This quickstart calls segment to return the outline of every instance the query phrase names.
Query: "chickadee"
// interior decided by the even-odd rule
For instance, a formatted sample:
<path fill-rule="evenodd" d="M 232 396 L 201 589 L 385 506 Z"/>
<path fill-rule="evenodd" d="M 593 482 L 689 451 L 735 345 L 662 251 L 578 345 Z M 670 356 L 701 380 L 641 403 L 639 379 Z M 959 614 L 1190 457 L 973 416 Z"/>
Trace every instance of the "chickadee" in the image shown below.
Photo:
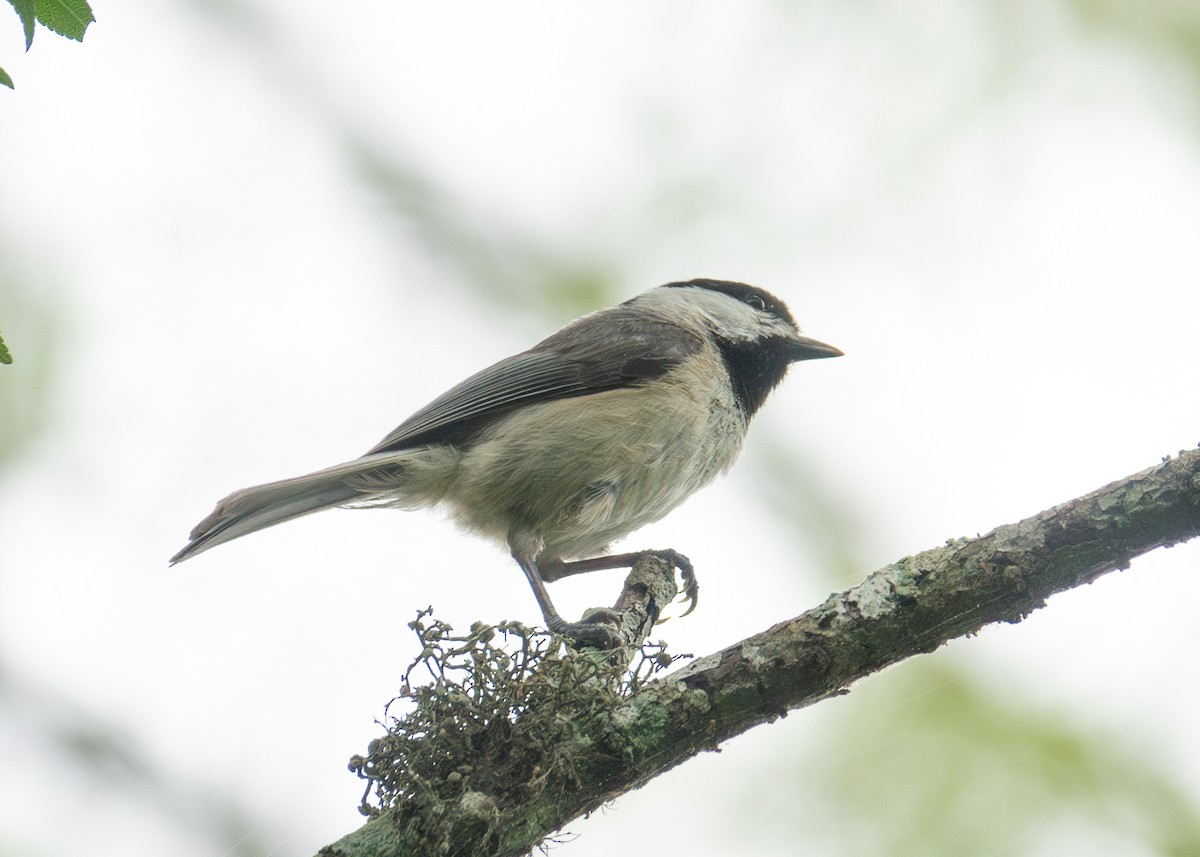
<path fill-rule="evenodd" d="M 549 630 L 587 642 L 611 646 L 616 635 L 594 622 L 566 623 L 553 606 L 544 582 L 591 570 L 630 566 L 638 555 L 602 556 L 609 543 L 659 519 L 735 462 L 751 419 L 794 361 L 840 356 L 841 350 L 801 335 L 785 304 L 762 289 L 736 282 L 698 279 L 659 286 L 619 305 L 583 316 L 528 350 L 478 372 L 422 408 L 360 458 L 306 475 L 240 490 L 227 497 L 191 531 L 189 543 L 170 560 L 174 564 L 224 542 L 306 514 L 334 507 L 391 507 L 411 509 L 444 505 L 462 527 L 505 544 L 527 577 Z M 679 554 L 662 552 L 687 575 L 691 567 Z"/>

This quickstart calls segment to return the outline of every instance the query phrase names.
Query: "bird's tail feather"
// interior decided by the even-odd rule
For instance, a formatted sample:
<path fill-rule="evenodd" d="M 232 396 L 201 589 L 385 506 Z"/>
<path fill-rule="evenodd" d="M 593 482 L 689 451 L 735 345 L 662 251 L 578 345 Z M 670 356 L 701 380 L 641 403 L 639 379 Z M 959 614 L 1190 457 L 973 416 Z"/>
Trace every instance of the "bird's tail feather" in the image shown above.
<path fill-rule="evenodd" d="M 248 488 L 233 493 L 221 501 L 210 515 L 203 520 L 190 532 L 190 542 L 169 561 L 173 565 L 215 546 L 259 530 L 318 511 L 357 501 L 370 500 L 370 495 L 364 497 L 362 475 L 380 467 L 383 459 L 392 456 L 369 456 L 302 476 Z"/>

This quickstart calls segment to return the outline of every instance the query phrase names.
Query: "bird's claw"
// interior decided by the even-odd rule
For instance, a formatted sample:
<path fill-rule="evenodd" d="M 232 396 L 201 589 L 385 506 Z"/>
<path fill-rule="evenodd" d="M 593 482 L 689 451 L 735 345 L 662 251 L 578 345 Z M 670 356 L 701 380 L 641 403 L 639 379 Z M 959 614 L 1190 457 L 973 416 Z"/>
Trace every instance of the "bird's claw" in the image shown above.
<path fill-rule="evenodd" d="M 682 616 L 686 616 L 693 612 L 698 603 L 698 595 L 699 587 L 694 570 L 690 564 L 685 567 L 680 568 L 681 575 L 684 583 L 683 594 L 689 604 Z"/>
<path fill-rule="evenodd" d="M 698 603 L 698 594 L 699 586 L 692 563 L 686 556 L 673 549 L 649 550 L 647 553 L 658 557 L 679 570 L 683 583 L 682 594 L 690 604 L 682 616 L 686 616 L 693 612 Z"/>

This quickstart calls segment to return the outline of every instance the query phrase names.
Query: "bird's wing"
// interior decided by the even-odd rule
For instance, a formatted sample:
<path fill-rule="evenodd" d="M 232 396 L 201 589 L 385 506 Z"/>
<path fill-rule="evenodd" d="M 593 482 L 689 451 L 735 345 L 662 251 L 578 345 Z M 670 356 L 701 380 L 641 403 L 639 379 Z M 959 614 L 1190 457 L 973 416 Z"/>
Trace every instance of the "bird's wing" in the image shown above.
<path fill-rule="evenodd" d="M 488 420 L 516 407 L 536 402 L 587 395 L 617 388 L 636 386 L 661 375 L 704 346 L 700 337 L 670 322 L 646 318 L 619 307 L 581 318 L 529 350 L 501 361 L 466 379 L 411 416 L 373 448 L 366 455 L 402 450 L 431 443 L 460 441 L 469 437 Z"/>

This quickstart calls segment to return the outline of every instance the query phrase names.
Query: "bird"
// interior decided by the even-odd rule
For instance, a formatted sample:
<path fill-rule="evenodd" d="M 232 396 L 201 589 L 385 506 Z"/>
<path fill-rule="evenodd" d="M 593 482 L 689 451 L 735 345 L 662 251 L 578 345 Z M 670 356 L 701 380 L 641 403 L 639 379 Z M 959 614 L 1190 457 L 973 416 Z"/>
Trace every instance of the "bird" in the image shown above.
<path fill-rule="evenodd" d="M 532 347 L 476 373 L 421 408 L 359 458 L 308 474 L 239 490 L 226 497 L 191 531 L 188 543 L 169 560 L 172 566 L 225 542 L 301 516 L 336 507 L 445 508 L 461 528 L 504 545 L 527 578 L 549 631 L 584 644 L 610 648 L 620 643 L 606 616 L 568 623 L 555 608 L 545 584 L 570 575 L 607 568 L 630 567 L 643 552 L 608 556 L 608 545 L 661 518 L 733 465 L 742 450 L 749 423 L 794 362 L 843 355 L 839 349 L 803 335 L 785 304 L 764 289 L 736 281 L 695 278 L 654 287 L 622 303 L 582 316 Z M 655 550 L 683 573 L 694 608 L 697 592 L 691 564 L 681 553 Z"/>

